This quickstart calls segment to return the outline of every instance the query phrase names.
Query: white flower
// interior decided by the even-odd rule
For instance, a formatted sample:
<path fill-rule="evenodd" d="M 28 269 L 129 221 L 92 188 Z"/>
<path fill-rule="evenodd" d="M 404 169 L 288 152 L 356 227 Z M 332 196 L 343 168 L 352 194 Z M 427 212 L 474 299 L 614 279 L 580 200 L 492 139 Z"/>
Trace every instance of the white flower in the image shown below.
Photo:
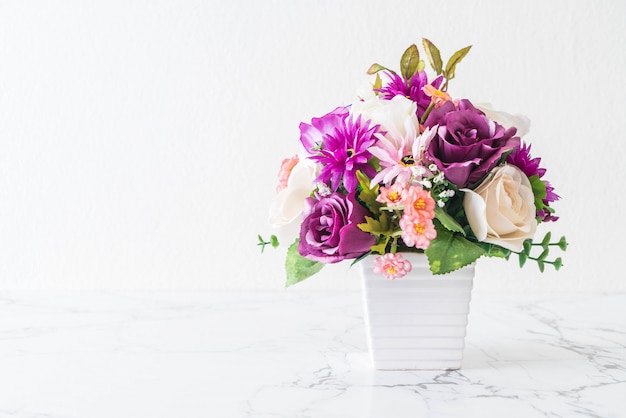
<path fill-rule="evenodd" d="M 355 118 L 359 115 L 362 115 L 362 119 L 372 121 L 372 125 L 380 125 L 380 130 L 387 132 L 386 137 L 396 145 L 411 132 L 415 132 L 419 133 L 419 122 L 416 115 L 417 107 L 416 103 L 402 96 L 396 96 L 390 100 L 381 99 L 374 95 L 352 104 L 350 112 Z"/>
<path fill-rule="evenodd" d="M 293 168 L 288 179 L 287 187 L 283 189 L 276 195 L 275 199 L 270 208 L 269 219 L 269 224 L 276 229 L 275 233 L 282 244 L 290 245 L 299 236 L 301 216 L 305 199 L 310 196 L 314 188 L 314 181 L 317 176 L 318 169 L 317 164 L 307 158 L 303 157 L 299 161 Z"/>
<path fill-rule="evenodd" d="M 530 128 L 530 121 L 528 117 L 520 114 L 511 114 L 501 111 L 495 111 L 490 103 L 486 103 L 482 104 L 475 104 L 475 107 L 484 112 L 488 118 L 498 123 L 506 128 L 515 127 L 517 130 L 516 136 L 521 138 L 529 132 Z"/>
<path fill-rule="evenodd" d="M 517 167 L 505 164 L 504 166 L 494 169 L 491 175 L 479 186 L 474 190 L 464 189 L 464 206 L 471 229 L 479 240 L 488 243 L 499 245 L 512 251 L 519 252 L 523 249 L 523 241 L 534 236 L 537 226 L 534 196 L 530 182 L 524 173 Z"/>
<path fill-rule="evenodd" d="M 441 172 L 434 177 L 433 177 L 432 181 L 436 184 L 442 183 L 444 179 L 444 174 L 445 173 Z"/>

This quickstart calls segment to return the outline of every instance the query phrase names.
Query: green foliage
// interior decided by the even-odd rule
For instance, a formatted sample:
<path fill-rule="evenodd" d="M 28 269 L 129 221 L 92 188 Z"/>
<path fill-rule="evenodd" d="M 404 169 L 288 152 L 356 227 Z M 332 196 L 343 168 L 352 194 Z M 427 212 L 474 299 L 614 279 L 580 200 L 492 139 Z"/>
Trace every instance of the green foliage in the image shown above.
<path fill-rule="evenodd" d="M 419 50 L 415 44 L 412 44 L 406 49 L 401 58 L 400 63 L 400 68 L 402 76 L 406 80 L 410 80 L 413 75 L 417 72 L 423 71 L 424 67 L 424 62 L 420 60 Z"/>
<path fill-rule="evenodd" d="M 257 245 L 261 246 L 261 253 L 263 253 L 266 245 L 270 245 L 274 248 L 276 248 L 279 246 L 279 242 L 277 236 L 275 235 L 271 235 L 269 241 L 265 241 L 259 233 L 258 237 L 258 241 Z"/>
<path fill-rule="evenodd" d="M 465 237 L 466 234 L 462 226 L 449 214 L 442 208 L 437 205 L 434 210 L 436 219 L 440 222 L 442 226 L 446 228 L 447 230 L 460 233 Z"/>
<path fill-rule="evenodd" d="M 422 42 L 423 46 L 428 59 L 431 66 L 436 73 L 438 75 L 442 74 L 443 70 L 443 65 L 440 52 L 438 48 L 429 40 L 423 37 Z"/>
<path fill-rule="evenodd" d="M 286 276 L 287 274 L 286 283 L 286 287 L 294 285 L 306 279 L 319 272 L 323 268 L 324 264 L 307 259 L 301 256 L 298 251 L 299 238 L 288 248 L 285 264 Z"/>
<path fill-rule="evenodd" d="M 471 45 L 463 48 L 455 52 L 449 59 L 444 68 L 440 50 L 427 38 L 422 38 L 422 44 L 425 53 L 431 66 L 437 75 L 443 75 L 445 80 L 441 88 L 442 92 L 447 90 L 448 82 L 455 77 L 457 65 L 461 62 L 471 49 Z M 404 80 L 409 80 L 417 73 L 422 72 L 425 68 L 425 62 L 421 59 L 418 47 L 414 43 L 403 52 L 400 62 L 400 73 Z M 374 63 L 368 68 L 367 73 L 372 75 L 384 70 L 396 74 L 394 71 L 378 63 Z M 423 121 L 433 107 L 433 102 L 424 113 Z M 377 77 L 374 89 L 380 88 L 380 78 Z"/>
<path fill-rule="evenodd" d="M 360 230 L 379 236 L 384 235 L 389 236 L 393 234 L 393 230 L 389 221 L 389 216 L 384 212 L 379 215 L 378 220 L 368 216 L 365 216 L 365 222 L 357 225 Z"/>
<path fill-rule="evenodd" d="M 428 258 L 432 274 L 445 274 L 459 269 L 472 263 L 486 253 L 482 247 L 475 243 L 470 241 L 461 235 L 453 232 L 442 226 L 440 222 L 436 220 L 434 221 L 437 232 L 437 237 L 431 241 L 430 245 L 425 252 Z"/>
<path fill-rule="evenodd" d="M 480 242 L 476 244 L 481 246 L 485 252 L 485 257 L 494 257 L 508 259 L 511 253 L 511 251 L 505 248 L 489 243 Z"/>
<path fill-rule="evenodd" d="M 546 206 L 543 201 L 547 195 L 546 183 L 540 179 L 538 175 L 534 175 L 529 178 L 535 199 L 534 201 L 536 210 L 538 212 L 547 207 Z"/>
<path fill-rule="evenodd" d="M 357 171 L 356 174 L 358 181 L 359 188 L 358 189 L 358 197 L 374 215 L 379 214 L 382 204 L 376 200 L 376 199 L 379 194 L 379 186 L 377 185 L 370 189 L 370 179 L 364 174 L 360 171 Z"/>
<path fill-rule="evenodd" d="M 456 67 L 468 53 L 472 46 L 470 45 L 455 52 L 448 61 L 444 70 L 443 69 L 443 74 L 446 79 L 449 80 L 453 79 L 455 77 L 455 73 Z"/>
<path fill-rule="evenodd" d="M 367 74 L 373 75 L 374 74 L 378 73 L 378 72 L 383 70 L 388 71 L 392 73 L 396 73 L 395 72 L 379 64 L 375 63 L 371 65 L 367 71 Z"/>
<path fill-rule="evenodd" d="M 540 272 L 544 272 L 546 264 L 552 265 L 557 271 L 563 266 L 562 259 L 559 257 L 551 261 L 547 259 L 550 254 L 550 248 L 556 246 L 562 251 L 566 251 L 568 244 L 565 237 L 561 237 L 559 241 L 554 243 L 551 242 L 551 232 L 547 232 L 541 242 L 537 243 L 533 243 L 531 239 L 524 241 L 522 251 L 518 253 L 520 267 L 523 267 L 528 260 L 532 260 L 536 262 Z M 541 251 L 538 256 L 533 256 L 532 253 L 534 247 L 540 247 Z"/>

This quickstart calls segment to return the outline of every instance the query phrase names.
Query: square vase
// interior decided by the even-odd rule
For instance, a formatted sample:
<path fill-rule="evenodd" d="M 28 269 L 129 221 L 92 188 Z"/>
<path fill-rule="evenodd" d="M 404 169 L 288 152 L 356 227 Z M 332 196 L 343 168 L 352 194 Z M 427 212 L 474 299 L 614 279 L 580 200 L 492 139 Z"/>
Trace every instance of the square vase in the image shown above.
<path fill-rule="evenodd" d="M 412 269 L 406 276 L 393 280 L 387 279 L 384 275 L 373 273 L 375 255 L 369 256 L 359 262 L 363 284 L 365 323 L 370 354 L 375 368 L 381 370 L 452 370 L 461 368 L 474 274 L 474 264 L 468 266 L 454 272 L 442 275 L 434 275 L 430 272 L 426 255 L 419 253 L 402 253 L 403 257 L 412 263 Z"/>

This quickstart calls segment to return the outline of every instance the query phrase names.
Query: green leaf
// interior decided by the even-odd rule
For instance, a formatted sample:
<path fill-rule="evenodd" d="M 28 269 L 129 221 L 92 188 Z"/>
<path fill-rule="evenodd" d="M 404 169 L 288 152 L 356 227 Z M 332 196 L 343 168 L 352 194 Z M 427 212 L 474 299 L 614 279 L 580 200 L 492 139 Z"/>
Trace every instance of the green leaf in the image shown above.
<path fill-rule="evenodd" d="M 525 264 L 527 260 L 527 255 L 524 253 L 522 252 L 518 254 L 519 256 L 519 265 L 521 269 Z"/>
<path fill-rule="evenodd" d="M 558 271 L 563 265 L 562 263 L 562 259 L 560 257 L 556 259 L 553 264 L 555 269 Z"/>
<path fill-rule="evenodd" d="M 547 195 L 546 183 L 540 179 L 538 175 L 534 175 L 529 178 L 535 199 L 534 201 L 536 209 L 536 211 L 540 211 L 546 207 L 543 201 Z"/>
<path fill-rule="evenodd" d="M 425 62 L 423 60 L 419 60 L 416 72 L 418 73 L 422 72 L 425 68 Z"/>
<path fill-rule="evenodd" d="M 362 260 L 368 256 L 373 252 L 369 251 L 366 253 L 365 253 L 358 257 L 354 259 L 350 265 L 350 268 L 354 266 L 354 265 Z"/>
<path fill-rule="evenodd" d="M 299 254 L 297 248 L 298 248 L 299 238 L 288 248 L 285 264 L 287 278 L 286 279 L 286 287 L 294 285 L 312 276 L 318 272 L 323 268 L 324 264 L 306 259 Z"/>
<path fill-rule="evenodd" d="M 448 61 L 446 65 L 445 71 L 444 73 L 446 78 L 449 80 L 453 79 L 455 77 L 455 73 L 456 67 L 467 54 L 472 46 L 470 45 L 455 52 Z"/>
<path fill-rule="evenodd" d="M 450 231 L 445 228 L 435 219 L 435 226 L 438 234 L 436 238 L 432 240 L 429 247 L 425 252 L 429 261 L 430 269 L 433 274 L 443 274 L 451 272 L 470 264 L 486 253 L 479 245 L 468 240 L 459 234 Z"/>
<path fill-rule="evenodd" d="M 420 60 L 418 48 L 414 43 L 406 49 L 401 58 L 400 65 L 401 74 L 405 80 L 410 80 L 411 77 L 417 72 Z"/>
<path fill-rule="evenodd" d="M 540 260 L 542 261 L 546 259 L 549 254 L 549 248 L 545 248 L 547 249 L 544 249 L 538 258 L 538 260 Z"/>
<path fill-rule="evenodd" d="M 395 72 L 379 64 L 375 63 L 371 65 L 367 71 L 367 74 L 373 75 L 374 74 L 378 73 L 378 72 L 383 70 L 392 72 L 393 73 Z"/>
<path fill-rule="evenodd" d="M 545 248 L 546 248 L 549 246 L 551 239 L 551 233 L 549 230 L 545 235 L 541 243 L 541 246 Z"/>
<path fill-rule="evenodd" d="M 465 236 L 466 234 L 462 226 L 449 214 L 442 208 L 437 205 L 434 210 L 436 219 L 440 221 L 441 225 L 450 231 L 458 232 Z"/>
<path fill-rule="evenodd" d="M 545 264 L 544 262 L 539 260 L 540 261 L 537 261 L 538 266 L 540 271 L 541 272 L 543 273 L 545 269 Z"/>
<path fill-rule="evenodd" d="M 423 46 L 428 59 L 431 66 L 438 76 L 442 73 L 443 69 L 442 67 L 443 65 L 440 52 L 438 48 L 429 40 L 427 38 L 423 38 L 422 41 Z"/>
<path fill-rule="evenodd" d="M 568 246 L 568 244 L 566 240 L 565 236 L 562 236 L 558 243 L 559 248 L 563 251 L 566 251 Z"/>
<path fill-rule="evenodd" d="M 385 254 L 386 250 L 386 248 L 391 237 L 387 236 L 378 243 L 370 247 L 371 251 L 371 252 L 379 254 Z"/>
<path fill-rule="evenodd" d="M 377 89 L 378 90 L 382 88 L 382 80 L 378 73 L 376 76 L 375 81 L 373 85 L 373 90 L 374 90 L 377 95 L 378 93 Z"/>
<path fill-rule="evenodd" d="M 357 226 L 361 231 L 370 233 L 379 236 L 383 235 L 390 236 L 393 232 L 392 228 L 389 221 L 388 216 L 384 211 L 380 216 L 378 220 L 368 216 L 365 216 L 365 223 L 357 224 Z"/>
<path fill-rule="evenodd" d="M 271 245 L 273 248 L 277 248 L 279 246 L 279 242 L 277 236 L 275 235 L 271 235 L 270 237 L 270 241 Z"/>
<path fill-rule="evenodd" d="M 530 239 L 528 239 L 523 242 L 523 251 L 527 256 L 531 254 L 530 253 L 532 248 L 532 240 Z"/>
<path fill-rule="evenodd" d="M 382 204 L 375 199 L 378 197 L 379 185 L 375 185 L 374 187 L 370 189 L 370 179 L 364 174 L 360 170 L 356 172 L 357 180 L 358 178 L 359 187 L 358 198 L 364 203 L 373 214 L 379 214 Z"/>
<path fill-rule="evenodd" d="M 481 242 L 483 243 L 478 243 L 483 249 L 485 252 L 485 256 L 490 257 L 495 257 L 507 259 L 511 255 L 511 250 L 492 244 Z"/>

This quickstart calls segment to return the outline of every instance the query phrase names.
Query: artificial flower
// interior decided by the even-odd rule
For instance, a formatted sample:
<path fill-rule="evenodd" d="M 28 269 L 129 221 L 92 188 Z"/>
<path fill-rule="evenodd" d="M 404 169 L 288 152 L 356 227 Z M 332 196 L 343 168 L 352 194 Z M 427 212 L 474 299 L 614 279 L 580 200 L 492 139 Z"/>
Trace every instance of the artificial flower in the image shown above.
<path fill-rule="evenodd" d="M 437 126 L 437 133 L 432 139 L 426 151 L 427 156 L 445 176 L 448 180 L 460 188 L 465 188 L 473 185 L 482 179 L 499 163 L 502 156 L 505 152 L 511 151 L 520 146 L 520 138 L 515 136 L 516 128 L 507 129 L 486 117 L 484 113 L 474 107 L 468 99 L 458 101 L 458 107 L 451 102 L 447 102 L 439 108 L 432 110 L 425 122 L 425 126 L 432 127 Z"/>
<path fill-rule="evenodd" d="M 276 190 L 277 193 L 287 187 L 288 182 L 292 169 L 296 166 L 299 161 L 298 155 L 292 156 L 294 157 L 283 159 L 280 167 L 278 177 L 278 184 Z"/>
<path fill-rule="evenodd" d="M 532 158 L 530 153 L 532 146 L 524 143 L 518 148 L 513 151 L 507 158 L 507 162 L 516 166 L 522 170 L 526 176 L 530 178 L 536 175 L 539 180 L 543 177 L 546 172 L 546 169 L 540 167 L 541 158 Z M 548 181 L 543 181 L 546 188 L 546 195 L 542 200 L 544 207 L 538 209 L 536 216 L 540 218 L 544 222 L 555 222 L 559 217 L 553 216 L 552 212 L 548 209 L 550 204 L 560 199 L 560 197 L 554 191 L 554 189 Z"/>
<path fill-rule="evenodd" d="M 410 262 L 404 259 L 400 253 L 393 254 L 391 253 L 387 253 L 382 256 L 376 257 L 374 261 L 374 273 L 380 274 L 384 274 L 386 278 L 392 280 L 403 277 L 412 270 L 412 266 Z"/>
<path fill-rule="evenodd" d="M 429 84 L 427 75 L 425 71 L 417 72 L 407 81 L 397 74 L 385 70 L 384 73 L 388 79 L 388 83 L 382 87 L 376 90 L 380 96 L 384 99 L 390 100 L 396 96 L 400 96 L 408 98 L 415 102 L 417 106 L 416 114 L 419 120 L 430 104 L 431 100 L 429 96 L 422 89 Z M 441 86 L 443 79 L 441 76 L 434 79 L 430 84 L 437 89 Z"/>
<path fill-rule="evenodd" d="M 516 252 L 522 251 L 524 240 L 534 237 L 537 227 L 535 216 L 534 196 L 530 182 L 526 176 L 517 166 L 506 164 L 494 169 L 490 176 L 474 190 L 462 189 L 465 193 L 463 203 L 469 224 L 478 241 L 494 244 Z"/>
<path fill-rule="evenodd" d="M 342 125 L 349 112 L 348 107 L 340 106 L 322 117 L 312 119 L 310 124 L 302 122 L 299 127 L 300 129 L 300 141 L 306 151 L 310 154 L 315 154 L 318 149 L 323 145 L 325 135 L 331 132 L 337 127 Z"/>
<path fill-rule="evenodd" d="M 379 159 L 382 168 L 371 181 L 372 185 L 383 183 L 388 186 L 393 181 L 406 183 L 412 178 L 415 173 L 415 168 L 421 165 L 420 162 L 421 153 L 425 143 L 431 140 L 436 131 L 428 129 L 420 136 L 412 127 L 407 127 L 406 136 L 398 139 L 394 142 L 377 133 L 379 140 L 377 144 L 370 148 L 370 153 Z M 421 173 L 426 173 L 425 168 Z"/>
<path fill-rule="evenodd" d="M 441 91 L 431 85 L 425 85 L 422 89 L 427 96 L 430 97 L 433 104 L 435 108 L 441 107 L 445 102 L 452 100 L 451 96 L 446 92 Z"/>
<path fill-rule="evenodd" d="M 300 255 L 314 261 L 326 263 L 334 263 L 349 259 L 356 258 L 368 252 L 377 240 L 374 236 L 359 229 L 358 224 L 365 222 L 365 217 L 371 214 L 357 201 L 354 193 L 347 194 L 335 192 L 327 196 L 308 197 L 305 201 L 298 250 Z"/>
<path fill-rule="evenodd" d="M 505 128 L 509 128 L 513 127 L 516 128 L 516 136 L 523 138 L 530 130 L 530 119 L 524 115 L 518 114 L 512 114 L 502 111 L 495 110 L 490 103 L 481 103 L 479 104 L 475 104 L 475 107 L 484 113 L 488 118 L 505 127 Z"/>
<path fill-rule="evenodd" d="M 408 194 L 409 190 L 406 183 L 397 182 L 389 187 L 380 187 L 379 194 L 376 199 L 378 202 L 386 204 L 390 208 L 402 205 L 404 205 Z"/>
<path fill-rule="evenodd" d="M 350 114 L 356 117 L 360 116 L 366 120 L 370 120 L 372 124 L 379 125 L 379 133 L 376 135 L 383 135 L 394 144 L 398 141 L 407 136 L 407 131 L 416 132 L 420 133 L 419 126 L 419 122 L 416 115 L 417 109 L 416 103 L 409 99 L 403 96 L 396 96 L 388 100 L 383 99 L 376 95 L 372 95 L 364 99 L 357 101 L 350 107 Z"/>
<path fill-rule="evenodd" d="M 520 140 L 529 130 L 528 117 L 494 110 L 490 105 L 475 105 L 466 98 L 454 98 L 448 91 L 449 83 L 456 75 L 456 68 L 471 48 L 467 46 L 453 53 L 447 63 L 441 62 L 441 54 L 431 41 L 424 39 L 423 44 L 435 77 L 430 81 L 416 45 L 412 45 L 402 54 L 399 73 L 375 62 L 366 72 L 377 77 L 367 91 L 357 93 L 354 102 L 347 106 L 339 106 L 327 114 L 300 125 L 300 142 L 307 156 L 283 160 L 280 168 L 278 193 L 272 206 L 270 222 L 280 229 L 292 228 L 286 264 L 288 286 L 314 274 L 322 267 L 318 263 L 335 263 L 376 254 L 375 271 L 393 280 L 403 276 L 413 267 L 401 256 L 403 252 L 425 252 L 432 274 L 444 274 L 473 263 L 482 256 L 508 259 L 512 252 L 518 252 L 521 267 L 528 260 L 536 260 L 541 271 L 547 263 L 558 269 L 563 265 L 560 258 L 548 259 L 550 249 L 568 247 L 564 237 L 551 243 L 549 233 L 539 242 L 534 242 L 538 224 L 559 219 L 550 204 L 560 199 L 552 185 L 543 179 L 546 169 L 540 166 L 541 159 L 531 157 L 530 146 Z M 275 245 L 276 239 L 265 240 L 259 234 L 259 246 Z"/>
<path fill-rule="evenodd" d="M 414 186 L 409 188 L 406 198 L 404 200 L 405 204 L 404 208 L 406 212 L 430 219 L 434 218 L 435 201 L 429 192 L 420 187 Z"/>
<path fill-rule="evenodd" d="M 375 175 L 375 169 L 368 163 L 371 156 L 369 148 L 377 142 L 375 134 L 378 130 L 378 125 L 371 125 L 369 120 L 363 121 L 360 115 L 356 119 L 346 114 L 336 114 L 331 112 L 322 118 L 312 121 L 312 125 L 301 124 L 301 140 L 305 146 L 311 146 L 310 151 L 312 155 L 308 157 L 323 166 L 317 180 L 329 185 L 333 191 L 339 190 L 342 186 L 349 192 L 356 191 L 357 183 L 356 172 L 361 171 L 367 175 Z"/>
<path fill-rule="evenodd" d="M 317 176 L 318 166 L 312 161 L 305 158 L 294 159 L 296 163 L 289 172 L 286 187 L 282 188 L 276 195 L 270 207 L 269 216 L 269 224 L 274 228 L 274 232 L 281 242 L 293 242 L 299 235 L 302 211 L 304 207 L 305 199 L 310 196 L 314 188 L 314 181 Z"/>
<path fill-rule="evenodd" d="M 407 246 L 425 250 L 429 247 L 430 241 L 436 238 L 437 234 L 432 219 L 425 216 L 423 214 L 410 212 L 406 211 L 401 218 L 399 224 L 402 231 L 402 240 Z"/>

